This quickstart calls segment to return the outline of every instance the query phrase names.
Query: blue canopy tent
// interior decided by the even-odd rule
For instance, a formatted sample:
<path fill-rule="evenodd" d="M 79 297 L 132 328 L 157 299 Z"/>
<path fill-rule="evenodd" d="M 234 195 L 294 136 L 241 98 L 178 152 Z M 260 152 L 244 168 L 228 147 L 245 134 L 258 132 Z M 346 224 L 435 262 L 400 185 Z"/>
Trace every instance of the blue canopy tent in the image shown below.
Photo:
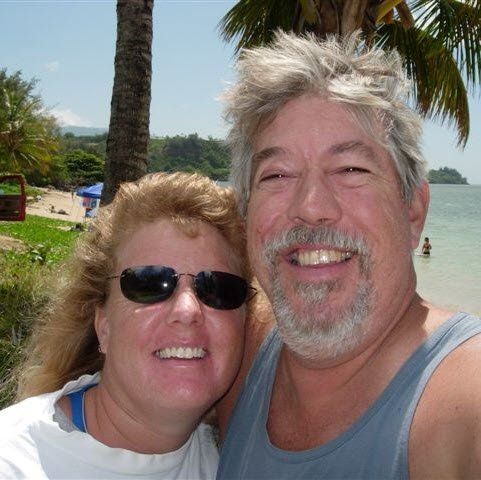
<path fill-rule="evenodd" d="M 103 183 L 97 183 L 97 184 L 85 187 L 79 188 L 76 193 L 76 195 L 83 198 L 82 205 L 86 208 L 85 217 L 95 217 L 97 212 L 100 201 L 103 185 Z"/>
<path fill-rule="evenodd" d="M 76 194 L 79 196 L 89 198 L 100 199 L 101 197 L 102 190 L 103 186 L 103 183 L 97 183 L 97 184 L 86 187 L 81 187 L 81 188 L 77 190 Z"/>

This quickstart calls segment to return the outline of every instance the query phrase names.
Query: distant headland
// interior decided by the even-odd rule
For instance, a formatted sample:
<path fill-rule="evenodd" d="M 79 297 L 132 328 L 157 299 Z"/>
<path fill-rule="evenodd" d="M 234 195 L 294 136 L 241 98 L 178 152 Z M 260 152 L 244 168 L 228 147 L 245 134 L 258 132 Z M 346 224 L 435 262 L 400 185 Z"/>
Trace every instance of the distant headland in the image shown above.
<path fill-rule="evenodd" d="M 429 170 L 428 175 L 428 179 L 429 183 L 434 184 L 451 184 L 468 185 L 467 179 L 460 174 L 457 170 L 447 167 L 443 167 L 437 170 L 433 169 Z"/>

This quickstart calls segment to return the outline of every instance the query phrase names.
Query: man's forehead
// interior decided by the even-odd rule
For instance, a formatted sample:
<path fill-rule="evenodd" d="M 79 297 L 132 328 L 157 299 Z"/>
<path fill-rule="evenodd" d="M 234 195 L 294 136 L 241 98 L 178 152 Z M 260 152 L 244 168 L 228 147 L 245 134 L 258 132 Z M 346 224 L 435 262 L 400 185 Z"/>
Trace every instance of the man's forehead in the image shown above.
<path fill-rule="evenodd" d="M 372 161 L 379 165 L 380 163 L 378 148 L 375 148 L 367 142 L 362 139 L 354 139 L 335 143 L 329 146 L 325 152 L 325 154 L 333 157 L 345 155 L 351 153 L 358 154 L 367 160 Z M 289 151 L 283 147 L 274 145 L 260 150 L 252 155 L 252 167 L 254 171 L 261 163 L 267 159 L 289 155 Z"/>
<path fill-rule="evenodd" d="M 282 155 L 286 153 L 286 152 L 282 147 L 278 146 L 271 146 L 273 147 L 268 147 L 260 150 L 260 151 L 254 153 L 251 160 L 254 167 L 263 161 L 273 157 Z"/>

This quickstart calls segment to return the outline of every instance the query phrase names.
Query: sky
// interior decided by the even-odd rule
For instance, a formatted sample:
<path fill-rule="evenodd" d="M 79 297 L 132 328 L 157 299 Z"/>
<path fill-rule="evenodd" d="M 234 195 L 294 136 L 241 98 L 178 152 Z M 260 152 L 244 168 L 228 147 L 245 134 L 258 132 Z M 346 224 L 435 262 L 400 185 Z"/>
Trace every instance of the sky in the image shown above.
<path fill-rule="evenodd" d="M 41 96 L 45 105 L 63 125 L 88 126 L 107 128 L 109 123 L 116 35 L 116 2 L 109 0 L 0 0 L 0 68 L 6 68 L 9 75 L 20 69 L 24 79 L 38 78 L 37 91 Z M 235 80 L 233 45 L 224 43 L 220 38 L 218 24 L 221 18 L 236 2 L 229 0 L 156 0 L 154 8 L 153 70 L 150 132 L 157 136 L 196 133 L 203 137 L 225 138 L 227 127 L 222 118 L 222 106 L 218 98 L 227 85 Z M 481 86 L 470 99 L 471 133 L 466 148 L 462 150 L 456 147 L 456 131 L 438 122 L 425 122 L 424 151 L 429 168 L 454 167 L 473 184 L 481 184 Z"/>

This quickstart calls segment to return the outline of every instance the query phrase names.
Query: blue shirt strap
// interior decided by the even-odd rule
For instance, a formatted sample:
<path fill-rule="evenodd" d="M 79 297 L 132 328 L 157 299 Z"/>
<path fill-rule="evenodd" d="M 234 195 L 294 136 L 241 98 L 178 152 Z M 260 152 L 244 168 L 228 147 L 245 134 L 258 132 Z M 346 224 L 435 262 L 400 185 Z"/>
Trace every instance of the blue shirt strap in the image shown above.
<path fill-rule="evenodd" d="M 71 393 L 67 395 L 70 401 L 71 406 L 72 418 L 72 422 L 76 428 L 80 431 L 85 433 L 87 432 L 85 414 L 84 396 L 86 391 L 95 385 L 88 385 L 77 391 Z"/>

